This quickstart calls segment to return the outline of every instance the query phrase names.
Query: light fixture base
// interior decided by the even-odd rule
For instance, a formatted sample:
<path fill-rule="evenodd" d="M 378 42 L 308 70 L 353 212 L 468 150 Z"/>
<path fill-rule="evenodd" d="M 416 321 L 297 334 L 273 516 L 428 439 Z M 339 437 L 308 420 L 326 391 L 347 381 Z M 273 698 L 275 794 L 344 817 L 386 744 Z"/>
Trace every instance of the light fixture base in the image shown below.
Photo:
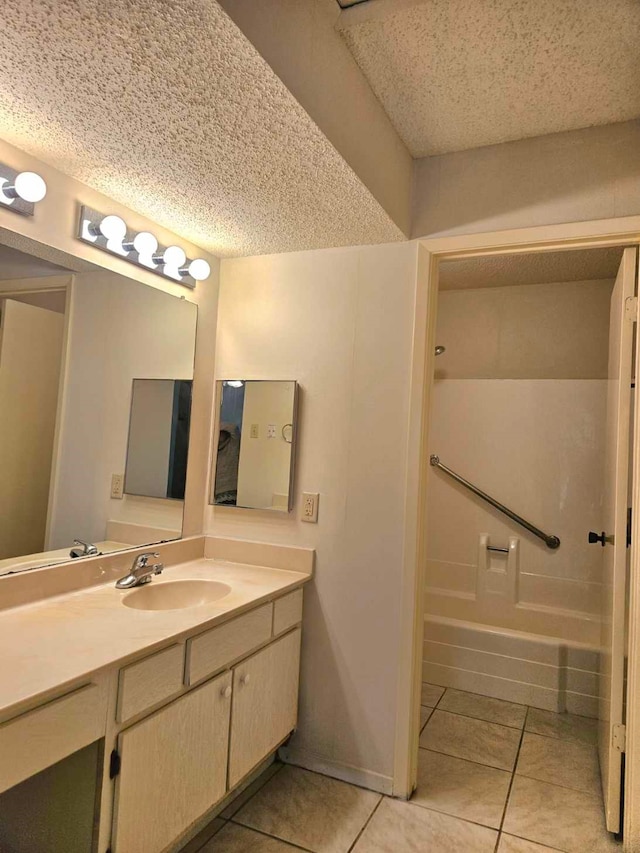
<path fill-rule="evenodd" d="M 77 236 L 78 239 L 112 255 L 119 257 L 145 270 L 155 273 L 163 278 L 191 289 L 195 289 L 197 282 L 191 275 L 182 275 L 178 277 L 169 273 L 165 268 L 165 264 L 157 263 L 157 259 L 162 257 L 167 246 L 159 244 L 156 250 L 146 263 L 143 253 L 139 253 L 134 247 L 134 238 L 138 232 L 127 227 L 127 232 L 117 248 L 113 246 L 109 240 L 101 234 L 95 226 L 103 220 L 107 214 L 87 206 L 81 205 Z"/>
<path fill-rule="evenodd" d="M 3 191 L 3 187 L 8 186 L 13 186 L 17 177 L 23 170 L 17 170 L 4 164 L 0 163 L 0 211 L 5 209 L 24 216 L 33 216 L 35 209 L 35 203 L 27 201 L 21 198 L 16 194 L 9 198 Z"/>

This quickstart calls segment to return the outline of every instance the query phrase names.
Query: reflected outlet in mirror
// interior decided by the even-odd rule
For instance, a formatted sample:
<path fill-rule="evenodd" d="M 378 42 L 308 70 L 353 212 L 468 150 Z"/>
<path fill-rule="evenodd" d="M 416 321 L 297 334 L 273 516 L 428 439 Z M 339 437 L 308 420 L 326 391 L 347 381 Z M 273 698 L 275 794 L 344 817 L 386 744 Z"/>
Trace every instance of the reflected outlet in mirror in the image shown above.
<path fill-rule="evenodd" d="M 294 381 L 262 380 L 224 380 L 217 383 L 220 403 L 217 437 L 217 450 L 211 503 L 217 505 L 289 512 L 293 505 L 293 483 L 297 418 L 298 384 Z"/>

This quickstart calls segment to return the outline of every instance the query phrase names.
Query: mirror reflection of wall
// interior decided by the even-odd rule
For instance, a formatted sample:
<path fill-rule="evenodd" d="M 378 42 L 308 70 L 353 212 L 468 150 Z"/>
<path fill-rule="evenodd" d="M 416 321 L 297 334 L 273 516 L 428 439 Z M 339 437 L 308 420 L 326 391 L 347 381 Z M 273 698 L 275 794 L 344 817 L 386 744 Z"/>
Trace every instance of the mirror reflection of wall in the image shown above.
<path fill-rule="evenodd" d="M 84 552 L 73 540 L 83 540 L 103 552 L 175 538 L 181 536 L 189 407 L 194 355 L 197 306 L 185 300 L 110 272 L 76 273 L 0 245 L 0 574 L 65 561 Z M 112 477 L 118 483 L 124 479 L 134 378 L 175 382 L 177 417 L 170 425 L 169 464 L 164 470 L 165 494 L 112 495 Z M 146 423 L 156 425 L 157 413 L 149 411 Z M 144 421 L 144 405 L 138 407 Z"/>
<path fill-rule="evenodd" d="M 286 512 L 291 509 L 293 500 L 292 490 L 297 394 L 297 383 L 293 381 L 226 380 L 219 382 L 220 410 L 216 467 L 212 504 L 274 510 Z"/>
<path fill-rule="evenodd" d="M 192 381 L 177 379 L 134 379 L 133 383 L 124 488 L 125 494 L 131 495 L 183 500 L 185 492 L 192 389 Z"/>

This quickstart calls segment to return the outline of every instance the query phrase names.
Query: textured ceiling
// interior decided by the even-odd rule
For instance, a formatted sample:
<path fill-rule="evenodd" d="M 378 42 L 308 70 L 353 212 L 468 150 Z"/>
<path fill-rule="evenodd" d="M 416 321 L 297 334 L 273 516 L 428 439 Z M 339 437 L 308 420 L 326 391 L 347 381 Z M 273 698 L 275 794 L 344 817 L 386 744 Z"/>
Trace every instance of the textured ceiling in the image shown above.
<path fill-rule="evenodd" d="M 440 290 L 450 290 L 581 281 L 604 279 L 608 280 L 615 279 L 623 250 L 619 247 L 613 248 L 578 250 L 559 252 L 545 252 L 516 255 L 512 254 L 444 261 L 440 266 L 439 279 Z"/>
<path fill-rule="evenodd" d="M 0 280 L 9 280 L 23 278 L 40 277 L 58 275 L 68 272 L 65 268 L 31 256 L 8 246 L 0 245 Z"/>
<path fill-rule="evenodd" d="M 0 133 L 3 138 L 208 250 L 222 256 L 401 240 L 403 235 L 262 58 L 214 0 L 108 0 L 2 0 L 2 58 L 0 62 Z"/>
<path fill-rule="evenodd" d="M 620 122 L 640 116 L 640 2 L 634 0 L 434 0 L 418 3 L 380 2 L 344 10 L 339 26 L 355 58 L 414 157 L 420 157 L 601 124 Z"/>

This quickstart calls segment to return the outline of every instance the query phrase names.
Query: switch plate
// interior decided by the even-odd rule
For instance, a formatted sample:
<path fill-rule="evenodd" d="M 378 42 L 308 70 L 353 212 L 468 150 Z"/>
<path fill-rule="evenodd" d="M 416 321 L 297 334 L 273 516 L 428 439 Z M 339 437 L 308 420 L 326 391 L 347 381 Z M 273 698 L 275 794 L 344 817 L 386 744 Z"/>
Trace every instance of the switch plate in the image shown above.
<path fill-rule="evenodd" d="M 319 493 L 302 493 L 302 507 L 301 520 L 306 522 L 317 523 L 318 515 Z"/>
<path fill-rule="evenodd" d="M 259 425 L 257 424 L 251 424 L 250 431 L 250 437 L 253 439 L 258 439 L 259 437 Z"/>
<path fill-rule="evenodd" d="M 124 474 L 113 474 L 111 482 L 111 499 L 123 499 L 124 479 Z"/>

